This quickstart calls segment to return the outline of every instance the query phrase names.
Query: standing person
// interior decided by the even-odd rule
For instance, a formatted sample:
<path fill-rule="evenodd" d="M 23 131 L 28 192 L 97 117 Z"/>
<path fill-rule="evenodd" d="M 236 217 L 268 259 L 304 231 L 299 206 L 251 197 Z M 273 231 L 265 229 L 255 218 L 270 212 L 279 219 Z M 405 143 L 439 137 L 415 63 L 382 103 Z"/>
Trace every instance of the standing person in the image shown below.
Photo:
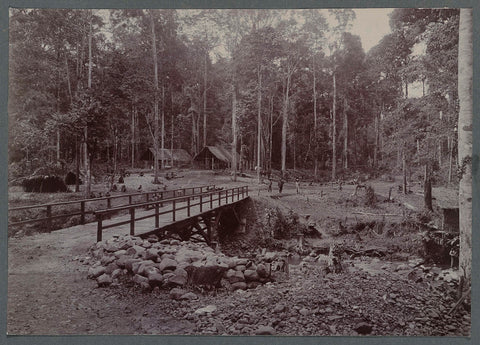
<path fill-rule="evenodd" d="M 278 182 L 279 193 L 282 193 L 283 187 L 284 182 L 282 178 L 280 178 Z"/>
<path fill-rule="evenodd" d="M 295 180 L 296 188 L 296 193 L 299 194 L 299 180 L 298 176 Z"/>
<path fill-rule="evenodd" d="M 268 192 L 271 193 L 272 191 L 272 181 L 269 177 Z"/>

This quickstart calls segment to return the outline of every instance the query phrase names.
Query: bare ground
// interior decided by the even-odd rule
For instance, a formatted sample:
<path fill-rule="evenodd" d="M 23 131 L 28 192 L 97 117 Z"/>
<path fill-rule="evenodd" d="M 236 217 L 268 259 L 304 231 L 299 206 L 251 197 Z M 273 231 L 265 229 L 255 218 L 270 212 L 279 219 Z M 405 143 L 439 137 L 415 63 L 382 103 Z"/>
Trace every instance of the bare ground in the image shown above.
<path fill-rule="evenodd" d="M 398 203 L 379 203 L 376 208 L 362 206 L 363 191 L 356 197 L 352 195 L 354 186 L 345 186 L 340 192 L 337 186 L 302 185 L 302 194 L 296 195 L 293 184 L 287 184 L 283 194 L 267 193 L 264 184 L 257 193 L 258 184 L 249 178 L 240 178 L 237 185 L 248 184 L 252 186 L 251 194 L 263 205 L 294 211 L 303 216 L 308 214 L 322 230 L 323 237 L 319 239 L 307 239 L 306 247 L 314 248 L 336 240 L 361 249 L 374 245 L 393 250 L 392 255 L 382 258 L 361 257 L 345 261 L 345 272 L 337 274 L 326 274 L 313 263 L 292 267 L 290 277 L 281 277 L 277 282 L 246 291 L 207 293 L 196 292 L 199 299 L 187 302 L 170 300 L 167 291 L 142 292 L 130 284 L 108 288 L 98 288 L 96 282 L 87 279 L 89 247 L 94 243 L 94 237 L 88 234 L 63 230 L 26 236 L 8 238 L 8 309 L 7 330 L 9 334 L 255 334 L 260 326 L 269 326 L 279 335 L 358 335 L 360 325 L 365 324 L 371 328 L 370 335 L 468 335 L 470 331 L 470 312 L 462 306 L 449 316 L 448 312 L 456 300 L 456 283 L 436 279 L 439 269 L 428 265 L 417 271 L 410 266 L 418 262 L 418 234 L 403 229 L 399 224 L 408 213 L 402 203 L 421 207 L 421 197 L 416 194 L 406 196 L 393 194 Z M 185 172 L 184 177 L 169 181 L 169 188 L 203 184 L 232 185 L 231 177 L 202 172 Z M 375 233 L 368 229 L 355 233 L 337 235 L 338 221 L 346 225 L 380 219 L 392 223 L 393 236 Z M 125 180 L 127 187 L 134 189 L 140 183 L 145 190 L 157 187 L 150 184 L 151 176 L 131 176 Z M 211 316 L 197 316 L 194 311 L 211 303 L 218 308 Z M 375 182 L 374 187 L 378 194 L 388 194 L 389 183 Z M 376 217 L 368 214 L 395 214 L 395 216 Z M 260 216 L 264 210 L 260 209 L 256 211 Z M 397 269 L 403 264 L 408 268 Z"/>

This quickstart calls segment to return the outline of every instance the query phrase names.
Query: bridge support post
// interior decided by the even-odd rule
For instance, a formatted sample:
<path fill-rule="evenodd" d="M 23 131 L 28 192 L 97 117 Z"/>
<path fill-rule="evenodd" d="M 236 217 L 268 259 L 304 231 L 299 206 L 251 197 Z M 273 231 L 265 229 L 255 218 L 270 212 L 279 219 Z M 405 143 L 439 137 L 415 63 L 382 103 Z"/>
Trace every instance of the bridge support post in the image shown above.
<path fill-rule="evenodd" d="M 173 200 L 172 207 L 172 219 L 174 223 L 176 219 L 175 211 L 176 213 L 176 202 L 177 201 Z"/>
<path fill-rule="evenodd" d="M 155 227 L 158 228 L 159 226 L 159 205 L 157 202 L 155 205 Z"/>
<path fill-rule="evenodd" d="M 130 235 L 133 236 L 134 236 L 135 220 L 135 208 L 133 207 L 131 208 L 130 209 Z"/>
<path fill-rule="evenodd" d="M 85 201 L 81 201 L 80 206 L 81 208 L 80 213 L 81 211 L 80 220 L 80 224 L 85 224 Z"/>
<path fill-rule="evenodd" d="M 102 216 L 103 215 L 99 214 L 97 216 L 97 223 L 98 221 L 97 228 L 97 242 L 103 241 L 102 240 Z"/>

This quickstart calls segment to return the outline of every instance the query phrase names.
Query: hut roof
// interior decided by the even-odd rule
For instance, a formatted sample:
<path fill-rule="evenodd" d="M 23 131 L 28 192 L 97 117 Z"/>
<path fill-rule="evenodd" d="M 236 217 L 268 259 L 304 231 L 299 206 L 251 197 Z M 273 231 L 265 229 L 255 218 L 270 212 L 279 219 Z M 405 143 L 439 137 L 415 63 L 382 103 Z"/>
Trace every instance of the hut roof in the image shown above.
<path fill-rule="evenodd" d="M 206 146 L 195 156 L 194 160 L 197 160 L 204 156 L 207 151 L 211 152 L 211 154 L 219 160 L 229 164 L 232 160 L 232 156 L 231 151 L 224 147 L 220 146 Z M 237 152 L 237 154 L 237 159 L 239 156 Z"/>

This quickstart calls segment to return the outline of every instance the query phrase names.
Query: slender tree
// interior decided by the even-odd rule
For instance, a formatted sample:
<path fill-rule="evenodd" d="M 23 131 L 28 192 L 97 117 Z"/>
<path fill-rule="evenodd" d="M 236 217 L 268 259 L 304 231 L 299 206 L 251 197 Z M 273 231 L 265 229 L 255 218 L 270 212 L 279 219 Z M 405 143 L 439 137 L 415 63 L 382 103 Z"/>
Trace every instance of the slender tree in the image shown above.
<path fill-rule="evenodd" d="M 458 121 L 458 153 L 461 175 L 459 186 L 459 209 L 460 231 L 460 242 L 459 265 L 462 270 L 463 277 L 469 282 L 471 278 L 472 232 L 472 142 L 473 101 L 472 98 L 473 74 L 473 30 L 472 26 L 473 14 L 471 9 L 461 8 L 460 13 L 459 42 L 458 57 L 458 91 L 460 106 Z"/>

